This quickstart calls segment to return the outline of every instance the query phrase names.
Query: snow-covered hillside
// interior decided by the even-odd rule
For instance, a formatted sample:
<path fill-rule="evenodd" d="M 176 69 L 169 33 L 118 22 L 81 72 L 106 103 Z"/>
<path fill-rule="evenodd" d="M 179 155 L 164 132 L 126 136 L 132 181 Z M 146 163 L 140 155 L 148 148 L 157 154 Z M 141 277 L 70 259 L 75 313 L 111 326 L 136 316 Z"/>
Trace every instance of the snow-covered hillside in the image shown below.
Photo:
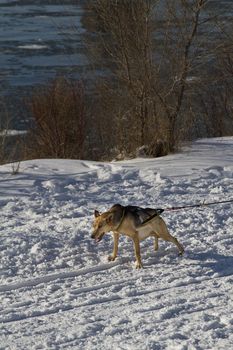
<path fill-rule="evenodd" d="M 233 138 L 201 140 L 185 148 L 181 153 L 156 159 L 139 159 L 114 163 L 104 163 L 70 160 L 35 160 L 21 163 L 19 175 L 11 175 L 12 167 L 8 165 L 0 167 L 0 202 L 1 206 L 0 225 L 0 349 L 32 350 L 37 349 L 104 349 L 124 350 L 151 349 L 156 350 L 233 349 L 233 203 L 176 211 L 166 211 L 162 214 L 170 231 L 184 246 L 186 254 L 178 258 L 176 246 L 166 242 L 160 242 L 158 253 L 153 251 L 153 240 L 149 238 L 141 243 L 141 252 L 144 269 L 137 270 L 133 267 L 135 261 L 132 242 L 124 236 L 120 238 L 119 257 L 115 262 L 108 262 L 107 257 L 113 248 L 111 234 L 105 236 L 101 243 L 96 244 L 90 237 L 94 209 L 105 210 L 116 203 L 161 208 L 213 201 L 233 199 Z"/>

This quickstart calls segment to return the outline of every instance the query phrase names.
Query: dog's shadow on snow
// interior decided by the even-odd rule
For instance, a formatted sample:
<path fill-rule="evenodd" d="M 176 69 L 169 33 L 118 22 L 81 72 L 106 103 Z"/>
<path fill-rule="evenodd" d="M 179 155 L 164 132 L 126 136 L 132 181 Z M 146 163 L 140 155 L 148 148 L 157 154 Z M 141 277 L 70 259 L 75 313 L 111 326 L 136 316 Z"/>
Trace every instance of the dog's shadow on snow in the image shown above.
<path fill-rule="evenodd" d="M 190 255 L 187 251 L 188 258 L 195 261 L 195 262 L 199 261 L 199 265 L 204 268 L 209 268 L 214 272 L 212 273 L 216 273 L 220 276 L 224 276 L 233 275 L 233 256 L 224 255 L 211 251 L 213 252 L 197 253 L 190 252 Z"/>
<path fill-rule="evenodd" d="M 200 252 L 200 253 L 187 250 L 186 249 L 183 256 L 178 256 L 176 250 L 172 250 L 168 252 L 167 250 L 161 250 L 154 255 L 150 254 L 147 255 L 147 261 L 144 266 L 145 268 L 150 267 L 157 264 L 162 261 L 163 265 L 167 263 L 170 265 L 177 265 L 178 261 L 183 262 L 186 266 L 188 260 L 188 266 L 197 265 L 204 270 L 206 268 L 209 270 L 211 275 L 216 274 L 220 277 L 223 276 L 228 276 L 233 275 L 233 255 L 224 255 L 213 251 L 207 252 Z M 168 261 L 164 261 L 165 258 Z"/>

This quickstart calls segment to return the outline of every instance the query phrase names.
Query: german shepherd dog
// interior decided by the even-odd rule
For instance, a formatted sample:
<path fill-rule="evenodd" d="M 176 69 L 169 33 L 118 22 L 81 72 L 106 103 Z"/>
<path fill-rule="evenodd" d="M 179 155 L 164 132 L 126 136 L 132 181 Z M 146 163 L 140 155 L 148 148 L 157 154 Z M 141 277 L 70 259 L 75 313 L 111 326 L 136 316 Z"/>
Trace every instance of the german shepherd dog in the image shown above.
<path fill-rule="evenodd" d="M 119 204 L 116 204 L 107 211 L 101 214 L 99 211 L 95 210 L 94 214 L 95 218 L 93 224 L 93 231 L 91 238 L 95 239 L 99 243 L 106 232 L 113 231 L 114 245 L 112 254 L 108 258 L 109 261 L 113 261 L 116 259 L 118 251 L 118 243 L 120 234 L 126 235 L 133 240 L 136 259 L 136 268 L 143 268 L 140 253 L 140 242 L 149 236 L 153 236 L 155 240 L 154 245 L 155 252 L 158 250 L 158 238 L 174 243 L 177 247 L 181 256 L 184 251 L 183 246 L 179 243 L 177 239 L 170 234 L 164 221 L 160 216 L 162 209 L 143 208 L 135 206 L 123 206 Z"/>

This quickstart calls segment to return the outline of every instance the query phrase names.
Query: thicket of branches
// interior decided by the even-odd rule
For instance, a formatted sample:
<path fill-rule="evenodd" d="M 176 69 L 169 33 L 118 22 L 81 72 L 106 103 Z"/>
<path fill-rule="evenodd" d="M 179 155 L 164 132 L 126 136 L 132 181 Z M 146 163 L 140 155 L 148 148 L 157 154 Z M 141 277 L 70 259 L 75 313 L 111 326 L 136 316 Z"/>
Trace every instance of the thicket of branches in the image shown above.
<path fill-rule="evenodd" d="M 86 112 L 84 90 L 84 86 L 79 82 L 73 81 L 60 77 L 51 81 L 48 85 L 35 89 L 27 104 L 33 118 L 34 122 L 29 134 L 27 144 L 27 153 L 28 157 L 32 157 L 39 158 L 43 157 L 54 158 L 82 158 L 84 155 L 84 145 L 86 133 L 85 129 L 86 117 Z"/>
<path fill-rule="evenodd" d="M 208 7 L 208 0 L 171 0 L 167 1 L 151 0 L 97 0 L 89 4 L 86 26 L 93 34 L 87 37 L 93 64 L 107 72 L 105 76 L 97 81 L 95 90 L 97 97 L 93 115 L 99 130 L 99 145 L 103 153 L 106 145 L 117 153 L 124 155 L 135 154 L 136 149 L 143 145 L 146 152 L 155 156 L 166 154 L 177 149 L 179 142 L 191 137 L 204 135 L 214 136 L 225 133 L 230 130 L 225 117 L 232 120 L 232 76 L 227 78 L 231 64 L 230 44 L 228 42 L 228 52 L 222 41 L 226 34 L 219 25 L 218 18 L 212 15 Z M 208 38 L 216 32 L 214 41 Z M 227 60 L 228 65 L 221 64 Z"/>
<path fill-rule="evenodd" d="M 136 155 L 139 149 L 148 155 L 159 156 L 175 151 L 181 141 L 204 136 L 220 136 L 233 134 L 233 28 L 229 21 L 221 21 L 221 17 L 211 13 L 211 3 L 207 0 L 96 0 L 88 2 L 83 20 L 83 24 L 87 30 L 83 38 L 89 54 L 93 71 L 92 87 L 85 93 L 82 83 L 65 78 L 57 78 L 35 90 L 29 100 L 28 105 L 33 121 L 26 146 L 26 158 L 41 157 L 70 158 L 109 159 Z M 2 143 L 0 154 L 4 148 Z"/>
<path fill-rule="evenodd" d="M 199 98 L 198 102 L 200 106 L 202 115 L 202 123 L 205 127 L 207 136 L 224 136 L 233 134 L 233 39 L 232 35 L 233 31 L 233 26 L 223 30 L 224 39 L 215 51 L 215 56 L 216 62 L 214 66 L 214 73 L 211 80 L 206 84 L 202 86 L 202 94 L 199 93 Z"/>

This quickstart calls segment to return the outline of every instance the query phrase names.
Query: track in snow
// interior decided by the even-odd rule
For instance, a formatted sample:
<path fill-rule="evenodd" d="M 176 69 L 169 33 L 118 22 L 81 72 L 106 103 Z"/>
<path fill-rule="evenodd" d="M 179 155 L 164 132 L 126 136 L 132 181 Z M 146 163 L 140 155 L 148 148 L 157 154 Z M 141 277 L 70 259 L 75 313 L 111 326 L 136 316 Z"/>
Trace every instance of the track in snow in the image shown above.
<path fill-rule="evenodd" d="M 108 263 L 106 258 L 112 249 L 112 239 L 107 235 L 98 246 L 90 238 L 92 217 L 94 208 L 104 210 L 116 203 L 161 207 L 176 206 L 231 198 L 233 191 L 233 139 L 203 140 L 182 153 L 154 160 L 139 160 L 107 164 L 87 162 L 56 160 L 45 160 L 25 162 L 21 166 L 21 172 L 15 178 L 9 174 L 10 166 L 1 167 L 0 174 L 1 212 L 0 239 L 0 342 L 3 349 L 23 349 L 98 349 L 101 344 L 101 349 L 153 349 L 157 350 L 230 349 L 233 345 L 232 293 L 233 269 L 232 204 L 228 204 L 215 207 L 163 213 L 170 230 L 185 246 L 185 255 L 179 258 L 175 246 L 161 241 L 158 252 L 153 252 L 153 241 L 149 239 L 141 243 L 142 260 L 145 268 L 139 271 L 134 270 L 134 255 L 132 242 L 125 237 L 120 239 L 119 258 L 113 263 Z"/>

